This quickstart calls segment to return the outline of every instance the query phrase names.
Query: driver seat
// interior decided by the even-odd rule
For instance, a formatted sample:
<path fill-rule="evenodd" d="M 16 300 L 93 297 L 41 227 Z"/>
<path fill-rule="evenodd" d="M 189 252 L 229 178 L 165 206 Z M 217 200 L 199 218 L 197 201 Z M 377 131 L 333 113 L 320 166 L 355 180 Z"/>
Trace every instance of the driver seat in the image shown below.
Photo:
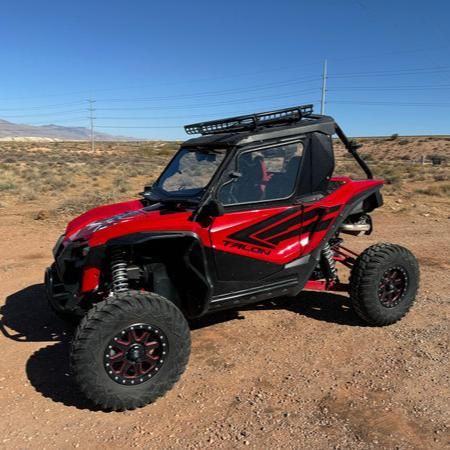
<path fill-rule="evenodd" d="M 236 182 L 233 194 L 239 203 L 261 200 L 263 193 L 261 187 L 263 183 L 264 173 L 261 161 L 257 158 L 253 159 L 251 153 L 248 153 L 241 156 L 239 163 L 239 169 L 241 176 L 237 182 Z"/>

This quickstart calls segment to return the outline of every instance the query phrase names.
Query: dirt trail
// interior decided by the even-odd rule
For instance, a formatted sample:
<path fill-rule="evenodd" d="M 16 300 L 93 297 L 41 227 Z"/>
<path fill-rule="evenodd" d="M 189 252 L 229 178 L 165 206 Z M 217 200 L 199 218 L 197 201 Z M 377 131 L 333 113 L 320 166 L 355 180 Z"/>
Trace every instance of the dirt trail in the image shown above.
<path fill-rule="evenodd" d="M 422 286 L 416 307 L 402 322 L 386 328 L 364 327 L 349 308 L 347 296 L 340 293 L 304 293 L 297 299 L 285 299 L 207 318 L 193 327 L 193 351 L 187 371 L 173 390 L 155 403 L 139 410 L 122 413 L 106 413 L 95 409 L 77 392 L 68 373 L 68 344 L 70 335 L 46 307 L 41 283 L 44 269 L 50 262 L 51 249 L 61 229 L 45 220 L 37 221 L 15 209 L 3 209 L 0 227 L 1 320 L 0 397 L 1 405 L 0 448 L 123 448 L 134 447 L 157 448 L 264 448 L 441 449 L 449 444 L 449 348 L 450 228 L 448 217 L 436 218 L 385 212 L 375 214 L 376 232 L 368 239 L 353 239 L 352 247 L 360 249 L 376 241 L 393 241 L 408 246 L 420 258 L 422 274 Z"/>

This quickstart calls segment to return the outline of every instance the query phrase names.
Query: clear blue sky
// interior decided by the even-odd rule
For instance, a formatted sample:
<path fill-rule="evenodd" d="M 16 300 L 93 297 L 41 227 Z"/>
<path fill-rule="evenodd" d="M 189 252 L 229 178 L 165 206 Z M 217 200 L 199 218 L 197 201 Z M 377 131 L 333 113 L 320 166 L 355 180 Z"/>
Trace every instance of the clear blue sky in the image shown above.
<path fill-rule="evenodd" d="M 200 120 L 312 102 L 319 106 L 322 62 L 328 59 L 329 73 L 326 112 L 335 116 L 350 135 L 421 134 L 450 134 L 450 2 L 442 0 L 419 1 L 415 0 L 370 0 L 311 1 L 289 0 L 165 1 L 134 0 L 58 1 L 15 0 L 7 2 L 0 17 L 0 36 L 2 60 L 0 75 L 0 118 L 20 123 L 88 126 L 86 98 L 96 99 L 95 123 L 98 131 L 130 136 L 154 138 L 184 138 L 184 131 L 178 125 Z"/>

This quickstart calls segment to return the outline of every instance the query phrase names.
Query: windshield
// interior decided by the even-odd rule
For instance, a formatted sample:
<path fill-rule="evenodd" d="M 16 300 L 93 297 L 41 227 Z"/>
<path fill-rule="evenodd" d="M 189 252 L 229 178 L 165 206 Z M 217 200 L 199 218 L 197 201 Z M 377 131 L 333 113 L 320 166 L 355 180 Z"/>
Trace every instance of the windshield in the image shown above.
<path fill-rule="evenodd" d="M 157 183 L 153 186 L 152 191 L 156 191 L 171 196 L 196 197 L 201 195 L 221 163 L 225 155 L 225 152 L 217 152 L 212 150 L 184 149 L 182 147 L 166 168 L 159 179 Z"/>

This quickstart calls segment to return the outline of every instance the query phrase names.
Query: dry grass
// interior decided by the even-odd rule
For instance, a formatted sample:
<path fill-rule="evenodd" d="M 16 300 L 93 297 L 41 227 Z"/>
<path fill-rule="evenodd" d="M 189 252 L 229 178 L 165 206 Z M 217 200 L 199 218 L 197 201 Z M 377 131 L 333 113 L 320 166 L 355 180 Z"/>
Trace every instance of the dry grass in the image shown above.
<path fill-rule="evenodd" d="M 179 144 L 170 142 L 137 142 L 97 143 L 95 152 L 91 151 L 90 144 L 86 142 L 22 143 L 0 143 L 0 203 L 11 205 L 21 202 L 45 204 L 54 209 L 58 216 L 75 215 L 97 205 L 135 196 L 141 191 L 144 185 L 152 182 L 174 153 Z"/>
<path fill-rule="evenodd" d="M 436 184 L 423 188 L 415 189 L 416 194 L 417 193 L 422 194 L 430 196 L 449 197 L 450 195 L 450 183 L 444 183 L 440 184 Z"/>
<path fill-rule="evenodd" d="M 112 191 L 105 193 L 96 193 L 78 197 L 72 197 L 62 202 L 54 211 L 56 216 L 68 216 L 73 217 L 78 215 L 86 211 L 99 205 L 105 204 L 112 203 L 117 200 L 118 196 L 117 192 Z"/>
<path fill-rule="evenodd" d="M 137 193 L 154 180 L 178 148 L 179 142 L 109 142 L 97 143 L 95 152 L 91 151 L 90 144 L 86 142 L 15 143 L 5 142 L 0 143 L 0 206 L 25 205 L 54 212 L 53 217 L 60 217 L 65 220 L 97 205 L 136 197 Z M 422 153 L 450 156 L 450 138 L 417 138 L 377 139 L 364 139 L 365 145 L 361 152 L 377 177 L 387 180 L 384 192 L 388 204 L 402 198 L 416 202 L 423 197 L 423 203 L 429 204 L 431 200 L 438 202 L 447 202 L 450 194 L 450 165 L 422 165 L 416 162 Z M 337 145 L 336 175 L 349 175 L 356 178 L 365 178 L 364 174 L 354 160 L 344 153 L 342 147 Z"/>

